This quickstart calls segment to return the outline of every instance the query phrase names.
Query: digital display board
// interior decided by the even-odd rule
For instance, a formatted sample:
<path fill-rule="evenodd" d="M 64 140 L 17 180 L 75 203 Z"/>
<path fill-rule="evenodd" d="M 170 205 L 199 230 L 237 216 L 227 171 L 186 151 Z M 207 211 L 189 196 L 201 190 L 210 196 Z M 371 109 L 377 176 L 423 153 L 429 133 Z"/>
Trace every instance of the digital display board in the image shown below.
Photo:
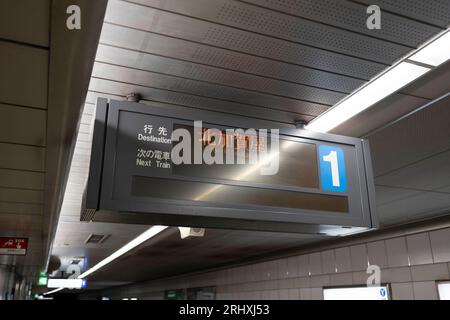
<path fill-rule="evenodd" d="M 198 113 L 188 109 L 184 112 L 143 104 L 100 99 L 98 102 L 89 176 L 82 219 L 87 220 L 171 225 L 176 226 L 210 227 L 340 235 L 377 227 L 374 209 L 374 191 L 368 143 L 359 139 L 294 129 L 265 128 L 267 122 L 242 117 L 228 116 L 206 111 Z"/>

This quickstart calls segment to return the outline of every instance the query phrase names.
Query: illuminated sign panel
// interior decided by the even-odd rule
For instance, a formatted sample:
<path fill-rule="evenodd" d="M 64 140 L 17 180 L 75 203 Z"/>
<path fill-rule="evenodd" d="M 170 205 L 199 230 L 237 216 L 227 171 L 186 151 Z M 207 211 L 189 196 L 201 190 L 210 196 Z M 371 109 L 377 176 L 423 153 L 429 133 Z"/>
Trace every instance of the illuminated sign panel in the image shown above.
<path fill-rule="evenodd" d="M 0 255 L 26 255 L 27 250 L 28 246 L 28 240 L 27 238 L 5 237 L 0 237 Z"/>
<path fill-rule="evenodd" d="M 324 300 L 389 300 L 389 292 L 387 286 L 374 286 L 372 287 L 357 287 L 335 288 L 329 288 L 323 289 Z"/>
<path fill-rule="evenodd" d="M 89 177 L 82 219 L 87 220 L 170 225 L 178 226 L 230 228 L 288 232 L 313 233 L 339 235 L 377 227 L 374 211 L 373 181 L 369 150 L 366 142 L 358 139 L 294 129 L 279 129 L 265 128 L 269 122 L 240 117 L 221 115 L 207 111 L 177 110 L 128 102 L 110 101 L 100 99 L 98 103 Z M 177 136 L 179 132 L 186 134 L 181 138 Z M 204 158 L 208 152 L 212 158 Z"/>
<path fill-rule="evenodd" d="M 84 279 L 48 279 L 47 287 L 50 288 L 62 288 L 75 289 L 79 289 L 86 288 L 86 280 Z"/>
<path fill-rule="evenodd" d="M 438 284 L 437 282 L 439 297 L 440 300 L 450 300 L 450 282 L 440 282 Z"/>

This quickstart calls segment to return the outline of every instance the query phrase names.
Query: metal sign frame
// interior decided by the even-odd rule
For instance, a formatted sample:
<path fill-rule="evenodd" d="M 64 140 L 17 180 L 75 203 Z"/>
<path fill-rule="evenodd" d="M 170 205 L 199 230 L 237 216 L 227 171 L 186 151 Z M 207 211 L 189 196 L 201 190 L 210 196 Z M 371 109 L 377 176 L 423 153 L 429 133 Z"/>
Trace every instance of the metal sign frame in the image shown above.
<path fill-rule="evenodd" d="M 199 120 L 219 128 L 273 128 L 273 122 L 237 116 L 219 114 L 214 112 L 186 109 L 182 111 L 139 103 L 99 99 L 97 105 L 89 178 L 85 196 L 84 210 L 82 220 L 104 221 L 126 223 L 160 224 L 177 226 L 206 227 L 323 234 L 341 235 L 379 227 L 375 211 L 374 190 L 371 159 L 368 142 L 360 139 L 297 129 L 280 129 L 280 135 L 284 139 L 317 144 L 317 148 L 324 144 L 354 148 L 354 152 L 347 152 L 348 163 L 354 164 L 356 168 L 348 168 L 347 172 L 350 181 L 355 181 L 344 194 L 348 196 L 349 213 L 304 210 L 271 207 L 267 209 L 255 207 L 233 206 L 181 200 L 162 199 L 144 199 L 125 195 L 130 194 L 130 183 L 125 172 L 130 172 L 131 168 L 116 165 L 118 128 L 121 111 L 172 119 L 181 124 Z M 335 192 L 296 187 L 282 187 L 283 190 L 336 195 Z M 201 178 L 206 182 L 217 183 L 217 179 Z M 190 181 L 188 177 L 176 178 Z M 120 185 L 114 185 L 120 177 Z M 262 187 L 259 182 L 255 187 Z M 253 184 L 245 182 L 248 187 Z"/>

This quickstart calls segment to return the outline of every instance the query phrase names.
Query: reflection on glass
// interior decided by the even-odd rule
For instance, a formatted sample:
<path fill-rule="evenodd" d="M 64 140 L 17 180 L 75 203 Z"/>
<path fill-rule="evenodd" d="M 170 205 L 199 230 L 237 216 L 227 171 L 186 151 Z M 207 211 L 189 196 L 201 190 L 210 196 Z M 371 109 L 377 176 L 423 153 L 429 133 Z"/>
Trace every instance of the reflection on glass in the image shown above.
<path fill-rule="evenodd" d="M 137 176 L 133 176 L 132 187 L 132 195 L 139 197 L 149 197 L 163 199 L 198 201 L 212 202 L 227 205 L 251 205 L 296 209 L 316 210 L 332 212 L 340 212 L 345 213 L 349 211 L 348 204 L 348 198 L 344 196 L 327 195 L 310 193 L 261 188 L 200 182 L 167 179 Z"/>

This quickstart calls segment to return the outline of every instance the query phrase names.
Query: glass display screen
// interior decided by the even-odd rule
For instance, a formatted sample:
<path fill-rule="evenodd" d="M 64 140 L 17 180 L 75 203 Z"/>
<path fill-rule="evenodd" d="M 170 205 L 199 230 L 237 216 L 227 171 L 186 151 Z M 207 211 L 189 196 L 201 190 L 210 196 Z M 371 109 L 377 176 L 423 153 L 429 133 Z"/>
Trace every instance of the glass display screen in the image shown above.
<path fill-rule="evenodd" d="M 250 164 L 249 159 L 249 150 L 267 145 L 267 152 L 270 158 L 272 152 L 269 138 L 265 141 L 247 136 L 241 138 L 235 135 L 230 137 L 223 131 L 219 143 L 223 145 L 223 157 L 225 160 L 227 151 L 226 145 L 233 139 L 232 144 L 234 151 L 234 164 L 187 164 L 173 165 L 172 170 L 173 175 L 231 180 L 252 182 L 268 184 L 310 188 L 319 188 L 319 183 L 317 157 L 316 145 L 311 143 L 307 143 L 280 138 L 278 158 L 279 160 L 279 167 L 278 172 L 274 175 L 261 175 L 259 169 L 261 165 L 268 165 L 268 163 L 263 164 L 259 163 L 255 164 Z M 208 134 L 208 128 L 204 128 L 201 141 L 203 149 L 208 145 L 216 143 Z M 192 139 L 194 140 L 193 127 L 175 124 L 173 129 L 184 128 L 190 131 Z M 246 164 L 238 164 L 237 159 L 240 147 L 244 156 L 243 162 Z"/>
<path fill-rule="evenodd" d="M 219 203 L 229 205 L 253 205 L 284 208 L 314 210 L 345 213 L 349 210 L 347 196 L 342 196 L 330 195 L 261 188 L 200 182 L 149 177 L 133 176 L 132 183 L 132 195 L 140 197 L 148 197 L 164 199 L 196 201 Z"/>

